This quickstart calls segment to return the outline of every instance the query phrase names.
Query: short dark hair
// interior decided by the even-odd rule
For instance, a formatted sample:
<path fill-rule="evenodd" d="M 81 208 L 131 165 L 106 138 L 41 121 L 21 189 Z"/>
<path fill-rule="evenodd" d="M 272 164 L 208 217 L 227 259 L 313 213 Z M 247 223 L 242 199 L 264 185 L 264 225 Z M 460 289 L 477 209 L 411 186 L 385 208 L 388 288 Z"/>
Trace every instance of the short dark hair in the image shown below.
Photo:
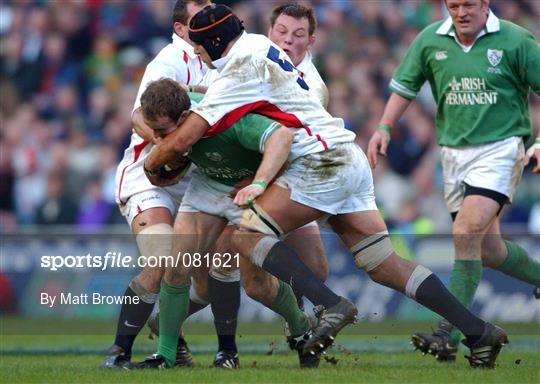
<path fill-rule="evenodd" d="M 309 24 L 309 28 L 308 32 L 310 36 L 314 33 L 317 27 L 317 23 L 314 12 L 313 8 L 306 6 L 293 2 L 294 3 L 289 3 L 276 7 L 273 11 L 270 18 L 271 27 L 274 27 L 276 21 L 279 16 L 283 14 L 297 19 L 307 18 Z"/>
<path fill-rule="evenodd" d="M 195 4 L 200 6 L 212 4 L 210 0 L 177 0 L 173 8 L 172 17 L 172 23 L 179 22 L 184 25 L 187 25 L 188 21 L 187 5 L 191 3 L 195 3 Z"/>
<path fill-rule="evenodd" d="M 167 117 L 174 121 L 178 121 L 182 113 L 190 108 L 191 102 L 184 88 L 180 86 L 177 82 L 167 78 L 161 78 L 161 79 L 151 82 L 141 96 L 141 109 L 144 119 L 151 121 L 156 121 L 160 117 Z"/>

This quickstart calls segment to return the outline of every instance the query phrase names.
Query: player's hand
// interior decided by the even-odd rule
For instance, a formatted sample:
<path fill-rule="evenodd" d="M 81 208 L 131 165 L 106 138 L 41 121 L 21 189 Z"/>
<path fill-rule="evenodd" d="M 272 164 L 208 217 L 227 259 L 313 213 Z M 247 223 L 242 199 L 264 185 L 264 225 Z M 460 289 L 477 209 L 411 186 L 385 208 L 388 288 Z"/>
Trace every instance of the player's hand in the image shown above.
<path fill-rule="evenodd" d="M 386 131 L 382 129 L 378 129 L 372 136 L 369 142 L 368 146 L 367 155 L 370 166 L 373 170 L 376 167 L 378 159 L 378 154 L 386 156 L 387 154 L 387 148 L 390 141 L 390 134 Z"/>
<path fill-rule="evenodd" d="M 532 147 L 530 147 L 526 153 L 524 160 L 524 165 L 527 166 L 530 162 L 532 158 L 536 158 L 536 166 L 533 167 L 532 172 L 535 173 L 540 173 L 540 144 L 535 143 Z"/>
<path fill-rule="evenodd" d="M 229 196 L 233 199 L 234 199 L 239 191 L 245 187 L 249 185 L 253 182 L 254 177 L 248 177 L 235 184 L 234 188 L 229 194 Z"/>
<path fill-rule="evenodd" d="M 153 171 L 144 166 L 144 172 L 146 176 L 151 183 L 156 186 L 162 187 L 174 185 L 178 183 L 182 178 L 185 174 L 184 169 L 189 166 L 189 163 L 182 163 L 184 164 L 173 168 L 167 165 L 162 167 L 157 171 Z"/>
<path fill-rule="evenodd" d="M 241 189 L 236 195 L 234 199 L 234 203 L 240 207 L 251 206 L 254 202 L 256 198 L 262 194 L 266 190 L 267 184 L 262 181 L 254 181 L 249 185 Z"/>

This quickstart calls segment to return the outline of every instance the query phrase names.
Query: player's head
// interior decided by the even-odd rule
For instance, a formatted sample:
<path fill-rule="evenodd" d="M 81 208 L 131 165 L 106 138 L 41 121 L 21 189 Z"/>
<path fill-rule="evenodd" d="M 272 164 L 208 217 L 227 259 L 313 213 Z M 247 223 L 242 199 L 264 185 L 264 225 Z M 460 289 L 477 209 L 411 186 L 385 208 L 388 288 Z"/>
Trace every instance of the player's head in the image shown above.
<path fill-rule="evenodd" d="M 446 4 L 458 37 L 464 37 L 468 39 L 474 39 L 484 27 L 486 23 L 489 10 L 489 0 L 446 0 Z"/>
<path fill-rule="evenodd" d="M 211 4 L 203 9 L 192 17 L 189 24 L 189 38 L 194 44 L 195 51 L 208 66 L 212 68 L 212 62 L 222 57 L 228 48 L 241 34 L 244 29 L 243 24 L 230 8 L 224 5 Z"/>
<path fill-rule="evenodd" d="M 191 44 L 188 34 L 188 28 L 189 22 L 192 16 L 201 10 L 208 5 L 213 3 L 209 0 L 177 0 L 173 8 L 172 16 L 173 28 L 175 33 L 180 37 L 186 41 Z"/>
<path fill-rule="evenodd" d="M 141 96 L 141 110 L 145 122 L 154 132 L 154 136 L 162 138 L 172 132 L 181 124 L 188 114 L 191 103 L 187 93 L 184 88 L 174 81 L 170 79 L 164 78 L 151 82 Z"/>
<path fill-rule="evenodd" d="M 304 58 L 307 52 L 316 40 L 314 34 L 317 25 L 313 8 L 295 3 L 291 3 L 279 6 L 274 9 L 270 18 L 270 27 L 268 31 L 268 37 L 276 44 L 287 53 L 296 67 Z"/>

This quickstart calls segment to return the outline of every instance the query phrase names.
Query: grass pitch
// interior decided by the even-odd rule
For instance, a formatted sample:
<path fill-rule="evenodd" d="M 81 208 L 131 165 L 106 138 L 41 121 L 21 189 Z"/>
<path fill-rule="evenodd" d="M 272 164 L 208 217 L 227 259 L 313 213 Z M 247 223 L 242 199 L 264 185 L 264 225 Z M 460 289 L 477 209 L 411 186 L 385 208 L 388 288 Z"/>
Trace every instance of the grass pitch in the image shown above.
<path fill-rule="evenodd" d="M 191 324 L 185 329 L 196 364 L 195 368 L 181 368 L 159 371 L 111 371 L 97 368 L 113 338 L 114 323 L 74 321 L 22 321 L 18 319 L 2 319 L 0 367 L 0 382 L 7 383 L 52 382 L 57 383 L 212 383 L 350 383 L 354 382 L 371 383 L 540 383 L 540 333 L 538 324 L 518 325 L 504 325 L 510 336 L 510 344 L 502 350 L 496 370 L 472 370 L 465 359 L 466 349 L 461 348 L 456 364 L 440 364 L 431 357 L 414 353 L 408 344 L 410 331 L 429 330 L 429 324 L 387 322 L 376 324 L 359 324 L 349 328 L 337 340 L 337 345 L 331 349 L 316 370 L 302 370 L 298 368 L 297 354 L 288 350 L 278 324 L 242 324 L 239 328 L 239 342 L 241 369 L 236 371 L 210 369 L 217 343 L 209 325 Z M 138 337 L 134 350 L 134 360 L 138 361 L 156 350 L 156 340 L 148 340 L 146 332 Z M 86 330 L 85 335 L 80 335 L 81 330 Z M 58 335 L 60 329 L 66 334 Z"/>

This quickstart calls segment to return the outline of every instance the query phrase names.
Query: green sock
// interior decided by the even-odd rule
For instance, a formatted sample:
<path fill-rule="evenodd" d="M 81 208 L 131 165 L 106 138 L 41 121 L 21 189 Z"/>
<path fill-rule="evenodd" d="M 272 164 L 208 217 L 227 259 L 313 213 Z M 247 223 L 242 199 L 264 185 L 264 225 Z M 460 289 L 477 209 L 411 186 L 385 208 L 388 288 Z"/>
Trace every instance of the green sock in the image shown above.
<path fill-rule="evenodd" d="M 482 273 L 482 260 L 456 260 L 454 264 L 450 280 L 449 289 L 452 294 L 466 307 L 469 308 L 473 301 L 474 295 L 481 279 Z M 450 333 L 450 343 L 455 345 L 459 343 L 460 333 L 455 327 Z"/>
<path fill-rule="evenodd" d="M 534 260 L 529 256 L 525 250 L 515 243 L 504 240 L 504 242 L 507 248 L 507 257 L 502 264 L 498 267 L 496 269 L 503 273 L 516 278 L 522 281 L 532 284 L 536 286 L 540 286 L 540 262 Z"/>
<path fill-rule="evenodd" d="M 281 281 L 280 282 L 278 294 L 275 300 L 268 308 L 281 315 L 287 322 L 292 336 L 297 336 L 306 332 L 310 326 L 307 315 L 298 307 L 297 301 L 291 286 Z"/>
<path fill-rule="evenodd" d="M 170 285 L 162 280 L 160 292 L 160 305 L 159 326 L 160 332 L 158 353 L 164 357 L 168 366 L 173 367 L 175 363 L 179 332 L 182 325 L 187 316 L 189 301 L 189 296 L 190 284 Z"/>

